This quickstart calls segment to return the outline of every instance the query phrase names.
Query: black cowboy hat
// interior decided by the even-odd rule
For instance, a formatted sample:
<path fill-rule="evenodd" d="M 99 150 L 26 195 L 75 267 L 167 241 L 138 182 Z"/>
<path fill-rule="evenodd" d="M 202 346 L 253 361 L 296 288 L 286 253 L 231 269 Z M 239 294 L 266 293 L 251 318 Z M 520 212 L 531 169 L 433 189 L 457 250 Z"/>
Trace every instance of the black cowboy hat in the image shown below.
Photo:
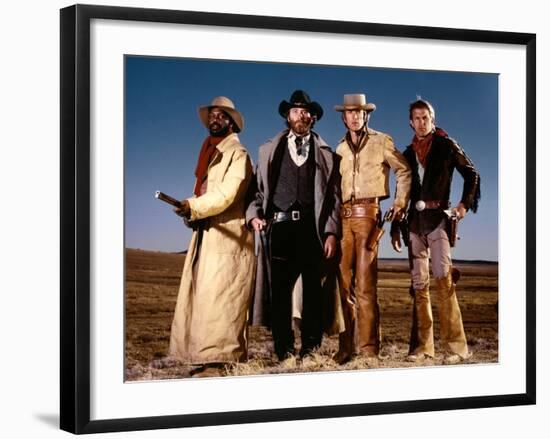
<path fill-rule="evenodd" d="M 302 90 L 297 90 L 292 93 L 289 102 L 284 100 L 280 102 L 279 109 L 279 113 L 282 117 L 286 119 L 289 111 L 292 108 L 304 108 L 308 110 L 317 120 L 321 119 L 323 114 L 323 110 L 319 103 L 312 101 L 307 93 Z"/>

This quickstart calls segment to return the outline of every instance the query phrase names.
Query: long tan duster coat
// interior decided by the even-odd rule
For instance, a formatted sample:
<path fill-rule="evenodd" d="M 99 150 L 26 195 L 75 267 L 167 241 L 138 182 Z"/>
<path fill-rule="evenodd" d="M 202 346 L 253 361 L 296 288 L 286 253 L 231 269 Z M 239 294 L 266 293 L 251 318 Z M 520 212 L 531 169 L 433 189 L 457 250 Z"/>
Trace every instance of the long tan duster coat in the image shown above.
<path fill-rule="evenodd" d="M 170 355 L 190 364 L 217 362 L 245 361 L 247 357 L 247 314 L 251 299 L 255 267 L 253 235 L 245 224 L 245 196 L 252 174 L 252 164 L 246 149 L 241 145 L 236 134 L 231 134 L 217 146 L 218 153 L 209 166 L 207 176 L 207 189 L 203 195 L 189 199 L 191 211 L 190 221 L 203 220 L 202 239 L 199 245 L 199 231 L 195 230 L 192 235 L 185 262 L 171 332 Z"/>

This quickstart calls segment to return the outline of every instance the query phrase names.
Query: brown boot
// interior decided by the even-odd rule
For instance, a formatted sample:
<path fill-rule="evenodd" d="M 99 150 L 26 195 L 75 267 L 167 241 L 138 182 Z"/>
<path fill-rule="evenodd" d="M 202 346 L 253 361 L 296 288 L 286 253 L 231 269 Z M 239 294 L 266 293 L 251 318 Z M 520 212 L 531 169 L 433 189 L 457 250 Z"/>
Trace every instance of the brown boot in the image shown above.
<path fill-rule="evenodd" d="M 339 365 L 349 362 L 352 358 L 355 348 L 355 343 L 354 339 L 355 335 L 355 317 L 353 308 L 343 302 L 343 312 L 345 324 L 345 331 L 339 334 L 339 348 L 337 353 L 331 358 Z"/>
<path fill-rule="evenodd" d="M 440 324 L 441 342 L 443 350 L 449 353 L 456 354 L 465 359 L 469 357 L 468 348 L 460 309 L 455 290 L 455 284 L 452 280 L 451 272 L 444 278 L 436 279 Z"/>
<path fill-rule="evenodd" d="M 414 290 L 413 319 L 413 325 L 411 330 L 411 334 L 409 352 L 410 355 L 434 357 L 433 319 L 430 298 L 429 287 L 425 287 L 427 288 Z"/>
<path fill-rule="evenodd" d="M 352 354 L 349 353 L 344 351 L 339 350 L 332 358 L 333 361 L 339 365 L 342 365 L 352 360 Z"/>
<path fill-rule="evenodd" d="M 219 377 L 224 375 L 224 363 L 211 363 L 209 364 L 205 364 L 197 368 L 190 373 L 193 378 L 212 377 Z"/>

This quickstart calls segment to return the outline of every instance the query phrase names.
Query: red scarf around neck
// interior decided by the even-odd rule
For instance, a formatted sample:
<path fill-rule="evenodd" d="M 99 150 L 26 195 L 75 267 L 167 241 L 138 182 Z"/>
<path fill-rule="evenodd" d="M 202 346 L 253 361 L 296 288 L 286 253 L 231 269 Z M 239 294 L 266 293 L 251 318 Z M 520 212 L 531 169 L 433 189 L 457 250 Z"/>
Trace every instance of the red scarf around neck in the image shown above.
<path fill-rule="evenodd" d="M 222 137 L 218 137 L 208 136 L 204 141 L 201 148 L 195 172 L 196 182 L 194 190 L 194 194 L 197 196 L 201 196 L 201 187 L 204 180 L 207 174 L 208 167 L 212 159 L 216 152 L 216 147 L 226 136 Z"/>
<path fill-rule="evenodd" d="M 415 135 L 412 142 L 412 147 L 415 152 L 417 156 L 419 161 L 423 167 L 426 167 L 426 159 L 431 147 L 433 136 L 433 132 L 423 138 L 419 138 Z"/>

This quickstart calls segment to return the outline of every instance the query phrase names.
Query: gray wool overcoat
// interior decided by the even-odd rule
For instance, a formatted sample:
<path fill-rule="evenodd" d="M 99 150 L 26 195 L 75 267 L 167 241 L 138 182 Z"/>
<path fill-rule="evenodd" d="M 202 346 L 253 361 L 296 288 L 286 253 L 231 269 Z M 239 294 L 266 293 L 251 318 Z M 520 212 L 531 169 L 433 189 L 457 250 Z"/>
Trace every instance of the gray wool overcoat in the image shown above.
<path fill-rule="evenodd" d="M 338 157 L 318 134 L 311 131 L 310 152 L 315 154 L 314 210 L 317 235 L 320 243 L 323 248 L 326 236 L 333 233 L 339 241 L 341 237 L 341 220 L 340 216 L 341 198 L 340 178 Z M 255 170 L 255 177 L 250 188 L 248 206 L 246 212 L 246 220 L 248 225 L 253 218 L 264 218 L 273 190 L 273 184 L 270 180 L 272 173 L 271 167 L 276 149 L 280 143 L 282 147 L 286 147 L 286 143 L 280 141 L 288 134 L 289 129 L 282 131 L 259 147 L 258 161 Z M 324 312 L 325 330 L 329 335 L 344 331 L 337 278 L 338 261 L 336 257 L 325 261 L 322 282 L 325 300 Z M 260 244 L 258 254 L 258 259 L 254 298 L 251 319 L 251 324 L 261 324 L 269 326 L 269 312 L 266 308 L 270 302 L 266 288 L 266 259 L 263 253 L 263 248 Z"/>

